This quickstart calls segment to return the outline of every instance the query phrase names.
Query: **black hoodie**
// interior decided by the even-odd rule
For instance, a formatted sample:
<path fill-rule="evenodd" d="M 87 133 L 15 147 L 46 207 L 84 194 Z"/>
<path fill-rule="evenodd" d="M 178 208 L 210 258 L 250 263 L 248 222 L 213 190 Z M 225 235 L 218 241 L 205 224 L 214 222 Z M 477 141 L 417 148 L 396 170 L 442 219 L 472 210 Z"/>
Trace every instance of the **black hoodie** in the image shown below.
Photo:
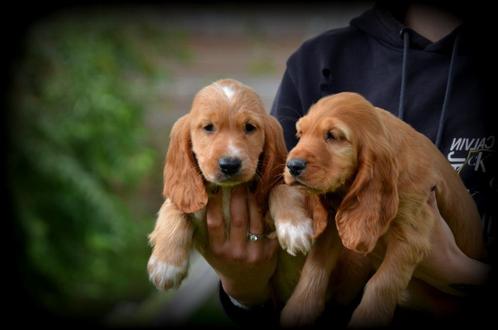
<path fill-rule="evenodd" d="M 477 204 L 485 229 L 485 239 L 490 250 L 496 237 L 496 208 L 498 183 L 496 179 L 496 126 L 491 115 L 494 109 L 489 81 L 484 70 L 482 54 L 473 42 L 470 28 L 463 24 L 438 42 L 433 43 L 402 24 L 387 11 L 378 6 L 352 20 L 347 28 L 330 30 L 307 41 L 289 57 L 284 75 L 272 108 L 272 115 L 278 118 L 284 129 L 287 146 L 289 151 L 296 143 L 294 122 L 308 111 L 309 107 L 323 96 L 344 91 L 351 91 L 360 93 L 376 106 L 383 108 L 398 116 L 436 143 L 453 167 L 458 171 Z"/>
<path fill-rule="evenodd" d="M 492 113 L 494 109 L 491 73 L 489 63 L 494 62 L 493 53 L 484 49 L 490 42 L 480 43 L 478 39 L 490 31 L 475 30 L 464 24 L 438 42 L 433 43 L 406 27 L 379 5 L 351 21 L 350 26 L 325 32 L 305 42 L 290 57 L 271 111 L 283 126 L 287 146 L 289 150 L 296 144 L 295 123 L 316 102 L 323 96 L 344 91 L 359 92 L 375 105 L 385 109 L 400 117 L 435 142 L 451 164 L 459 173 L 477 203 L 485 229 L 485 238 L 491 252 L 496 235 L 496 206 L 497 202 L 496 161 L 496 127 Z M 255 326 L 272 319 L 278 323 L 278 314 L 270 307 L 245 310 L 234 306 L 220 285 L 220 297 L 223 306 L 228 315 L 242 325 Z M 355 304 L 348 306 L 330 305 L 323 314 L 320 324 L 330 324 L 346 326 Z M 485 312 L 491 307 L 483 308 L 487 300 L 479 297 L 473 311 L 479 318 L 470 318 L 474 323 L 485 324 L 491 313 Z M 408 318 L 411 325 L 420 324 L 434 324 L 432 319 L 424 319 L 420 313 Z M 460 326 L 467 316 L 452 316 L 452 322 Z M 403 312 L 397 311 L 396 315 L 402 319 Z M 450 324 L 447 318 L 444 325 Z"/>

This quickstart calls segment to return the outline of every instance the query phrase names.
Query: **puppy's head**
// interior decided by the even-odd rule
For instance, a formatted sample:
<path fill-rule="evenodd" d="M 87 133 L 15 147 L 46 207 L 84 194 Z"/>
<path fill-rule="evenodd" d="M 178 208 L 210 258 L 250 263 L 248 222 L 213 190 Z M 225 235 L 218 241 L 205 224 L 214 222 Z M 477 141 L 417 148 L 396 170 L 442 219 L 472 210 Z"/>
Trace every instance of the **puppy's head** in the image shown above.
<path fill-rule="evenodd" d="M 199 91 L 193 100 L 191 112 L 182 118 L 173 128 L 164 173 L 164 195 L 169 198 L 182 210 L 189 213 L 198 210 L 206 205 L 208 199 L 203 183 L 208 182 L 218 186 L 232 186 L 258 179 L 259 191 L 263 190 L 265 195 L 272 173 L 282 172 L 286 154 L 282 130 L 278 122 L 267 114 L 259 97 L 251 88 L 234 80 L 224 79 L 209 85 Z"/>
<path fill-rule="evenodd" d="M 318 193 L 333 192 L 341 188 L 351 180 L 357 169 L 358 161 L 358 138 L 354 130 L 355 122 L 349 118 L 352 111 L 358 112 L 359 108 L 364 108 L 370 106 L 358 100 L 353 100 L 338 95 L 324 98 L 311 107 L 307 115 L 301 118 L 296 125 L 297 136 L 299 140 L 297 145 L 291 150 L 287 158 L 287 167 L 284 175 L 286 183 L 291 184 L 298 183 Z"/>
<path fill-rule="evenodd" d="M 210 182 L 222 186 L 231 186 L 249 181 L 254 177 L 258 164 L 259 157 L 263 150 L 265 140 L 264 125 L 266 114 L 262 103 L 256 93 L 247 87 L 230 80 L 222 80 L 206 87 L 197 94 L 193 102 L 190 118 L 192 145 L 192 150 L 196 157 L 200 169 L 205 179 Z"/>
<path fill-rule="evenodd" d="M 336 222 L 340 236 L 345 246 L 358 252 L 367 253 L 373 249 L 379 237 L 387 231 L 388 225 L 397 214 L 398 200 L 396 181 L 399 174 L 395 156 L 388 142 L 385 127 L 372 104 L 356 93 L 341 93 L 323 98 L 313 105 L 308 114 L 299 120 L 296 125 L 299 142 L 289 153 L 284 177 L 287 184 L 301 184 L 311 191 L 319 194 L 340 192 L 343 197 L 336 214 Z"/>

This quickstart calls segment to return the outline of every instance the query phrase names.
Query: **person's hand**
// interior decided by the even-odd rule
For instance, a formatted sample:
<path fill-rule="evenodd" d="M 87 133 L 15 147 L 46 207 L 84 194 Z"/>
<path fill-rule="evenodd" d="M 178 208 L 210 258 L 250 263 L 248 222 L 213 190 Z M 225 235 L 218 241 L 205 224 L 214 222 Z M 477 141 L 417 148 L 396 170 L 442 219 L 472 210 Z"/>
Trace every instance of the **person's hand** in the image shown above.
<path fill-rule="evenodd" d="M 431 239 L 431 252 L 422 262 L 418 268 L 418 272 L 421 274 L 420 278 L 432 285 L 443 291 L 454 294 L 466 294 L 465 290 L 473 286 L 483 285 L 486 281 L 488 277 L 489 269 L 488 265 L 465 255 L 457 245 L 453 234 L 447 223 L 442 217 L 439 211 L 435 195 L 435 191 L 432 191 L 428 203 L 436 219 L 433 229 Z"/>
<path fill-rule="evenodd" d="M 489 275 L 489 266 L 464 254 L 457 245 L 453 233 L 439 211 L 434 190 L 426 203 L 435 217 L 435 221 L 431 236 L 431 252 L 418 266 L 415 272 L 415 277 L 410 283 L 407 289 L 407 294 L 400 304 L 405 307 L 426 312 L 435 316 L 446 317 L 453 315 L 458 312 L 462 312 L 462 296 L 472 293 L 474 289 L 485 284 Z"/>
<path fill-rule="evenodd" d="M 230 226 L 225 231 L 225 221 L 223 216 L 221 192 L 211 198 L 207 206 L 206 218 L 208 242 L 201 252 L 206 260 L 214 269 L 220 278 L 224 291 L 243 305 L 250 306 L 263 303 L 270 298 L 270 279 L 276 268 L 278 243 L 276 239 L 265 237 L 256 241 L 251 241 L 247 239 L 248 232 L 259 235 L 264 233 L 264 221 L 253 195 L 247 192 L 246 187 L 232 189 L 230 206 L 231 220 Z"/>

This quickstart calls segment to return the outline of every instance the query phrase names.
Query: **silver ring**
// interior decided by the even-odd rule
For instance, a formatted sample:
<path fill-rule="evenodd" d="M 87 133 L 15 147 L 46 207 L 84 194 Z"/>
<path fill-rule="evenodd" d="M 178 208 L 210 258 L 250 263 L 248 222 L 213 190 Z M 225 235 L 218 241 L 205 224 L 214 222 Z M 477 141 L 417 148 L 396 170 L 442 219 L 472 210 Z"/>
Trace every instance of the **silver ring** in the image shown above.
<path fill-rule="evenodd" d="M 261 234 L 256 234 L 248 232 L 247 235 L 247 239 L 250 241 L 257 241 L 262 240 L 265 236 L 263 234 L 259 235 Z"/>

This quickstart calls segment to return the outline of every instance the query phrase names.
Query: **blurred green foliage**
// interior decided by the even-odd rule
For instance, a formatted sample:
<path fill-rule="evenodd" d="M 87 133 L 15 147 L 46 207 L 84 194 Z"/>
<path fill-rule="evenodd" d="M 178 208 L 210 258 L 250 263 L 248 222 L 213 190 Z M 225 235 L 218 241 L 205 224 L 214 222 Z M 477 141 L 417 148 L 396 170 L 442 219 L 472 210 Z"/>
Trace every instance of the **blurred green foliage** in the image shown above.
<path fill-rule="evenodd" d="M 56 314 L 86 316 L 109 310 L 116 301 L 143 298 L 151 289 L 145 269 L 149 252 L 146 235 L 152 228 L 154 214 L 137 211 L 134 191 L 143 180 L 151 177 L 151 171 L 162 158 L 150 145 L 144 125 L 144 98 L 152 85 L 167 78 L 168 73 L 157 69 L 154 61 L 163 56 L 185 59 L 189 56 L 176 34 L 161 30 L 158 25 L 145 20 L 132 22 L 124 18 L 120 20 L 106 13 L 73 15 L 57 15 L 32 26 L 26 38 L 24 53 L 19 60 L 11 95 L 10 124 L 13 143 L 9 157 L 9 175 L 18 221 L 25 245 L 24 271 L 26 284 L 34 296 Z"/>

